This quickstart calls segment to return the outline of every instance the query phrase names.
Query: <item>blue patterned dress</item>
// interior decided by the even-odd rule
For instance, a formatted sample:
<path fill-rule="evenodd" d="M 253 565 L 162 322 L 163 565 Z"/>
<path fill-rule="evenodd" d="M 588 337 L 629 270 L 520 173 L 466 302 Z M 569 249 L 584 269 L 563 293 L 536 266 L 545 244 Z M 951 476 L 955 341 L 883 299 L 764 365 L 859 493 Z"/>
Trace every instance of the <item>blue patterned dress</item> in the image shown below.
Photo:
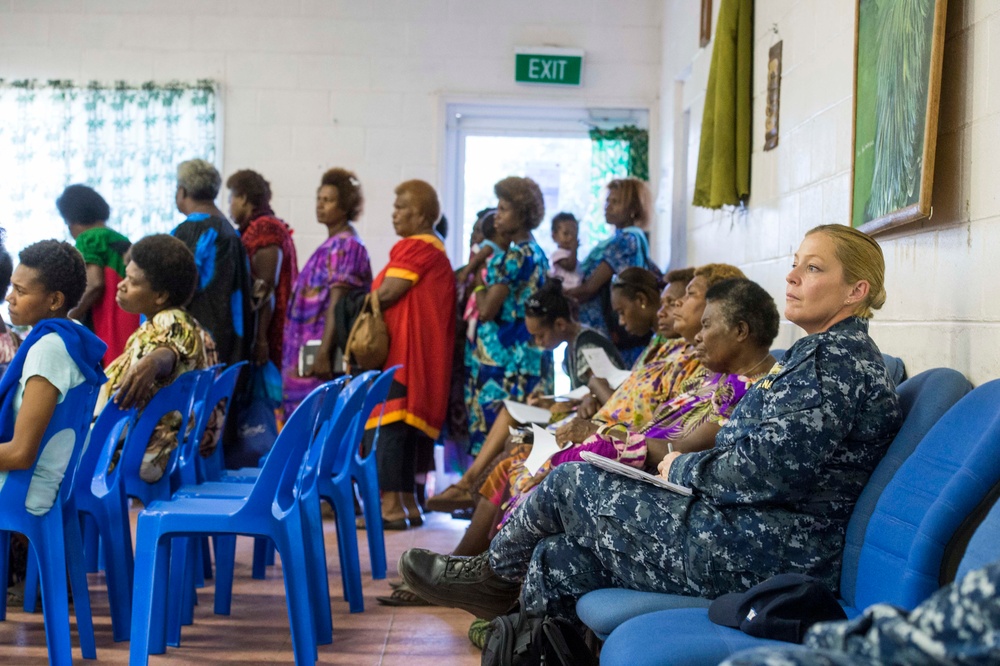
<path fill-rule="evenodd" d="M 465 393 L 469 414 L 470 452 L 477 454 L 502 405 L 501 400 L 509 398 L 522 402 L 536 388 L 542 393 L 551 393 L 553 384 L 553 369 L 552 354 L 535 346 L 524 322 L 524 307 L 529 296 L 543 284 L 549 268 L 546 256 L 532 236 L 525 241 L 511 245 L 504 254 L 492 257 L 487 266 L 486 285 L 504 284 L 510 289 L 497 317 L 490 321 L 479 321 L 475 339 L 467 344 L 466 353 L 467 379 Z"/>
<path fill-rule="evenodd" d="M 615 275 L 630 267 L 654 268 L 649 256 L 648 243 L 643 232 L 637 226 L 616 230 L 614 235 L 597 245 L 580 264 L 579 269 L 585 283 L 602 263 L 607 263 Z M 580 303 L 579 319 L 581 323 L 602 333 L 615 341 L 626 363 L 633 364 L 645 348 L 645 344 L 626 347 L 619 344 L 606 322 L 602 295 L 611 285 L 605 285 L 600 291 L 588 300 Z"/>

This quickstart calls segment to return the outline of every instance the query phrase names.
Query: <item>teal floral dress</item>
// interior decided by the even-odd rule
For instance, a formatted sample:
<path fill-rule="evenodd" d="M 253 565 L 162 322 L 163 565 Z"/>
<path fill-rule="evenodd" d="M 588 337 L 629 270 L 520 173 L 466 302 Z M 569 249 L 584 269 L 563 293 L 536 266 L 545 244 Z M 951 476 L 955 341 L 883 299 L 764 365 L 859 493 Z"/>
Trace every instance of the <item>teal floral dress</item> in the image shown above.
<path fill-rule="evenodd" d="M 506 398 L 523 402 L 531 392 L 551 393 L 553 385 L 553 367 L 552 354 L 535 346 L 525 326 L 525 304 L 529 296 L 544 283 L 549 266 L 546 256 L 533 237 L 511 245 L 504 254 L 494 256 L 487 265 L 486 285 L 504 284 L 510 289 L 497 317 L 491 321 L 479 321 L 475 339 L 467 343 L 466 354 L 467 377 L 465 396 L 469 411 L 470 454 L 476 455 Z"/>

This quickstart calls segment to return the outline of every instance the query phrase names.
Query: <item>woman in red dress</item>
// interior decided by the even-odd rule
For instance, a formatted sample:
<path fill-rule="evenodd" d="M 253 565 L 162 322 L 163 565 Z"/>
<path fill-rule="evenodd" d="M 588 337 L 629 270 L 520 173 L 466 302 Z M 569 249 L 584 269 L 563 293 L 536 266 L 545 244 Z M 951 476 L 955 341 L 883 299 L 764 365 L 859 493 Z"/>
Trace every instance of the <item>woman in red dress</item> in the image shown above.
<path fill-rule="evenodd" d="M 417 457 L 426 458 L 440 432 L 446 413 L 449 393 L 454 332 L 456 282 L 441 237 L 435 233 L 434 226 L 440 216 L 440 207 L 435 189 L 425 181 L 411 180 L 397 186 L 392 219 L 394 230 L 402 238 L 392 247 L 388 264 L 374 280 L 373 289 L 379 299 L 389 334 L 389 354 L 384 367 L 402 366 L 395 374 L 383 416 L 376 455 L 382 499 L 383 520 L 385 529 L 404 529 L 421 525 L 422 519 L 415 495 L 415 474 Z M 367 422 L 369 437 L 378 423 L 378 413 Z"/>

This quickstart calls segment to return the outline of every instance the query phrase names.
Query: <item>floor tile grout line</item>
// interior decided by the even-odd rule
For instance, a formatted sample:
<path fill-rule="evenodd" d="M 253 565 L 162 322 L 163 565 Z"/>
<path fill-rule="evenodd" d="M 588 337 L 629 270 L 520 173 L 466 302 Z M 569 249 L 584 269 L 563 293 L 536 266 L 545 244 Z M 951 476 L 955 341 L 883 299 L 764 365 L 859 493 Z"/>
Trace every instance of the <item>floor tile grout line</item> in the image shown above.
<path fill-rule="evenodd" d="M 383 664 L 389 640 L 390 634 L 391 634 L 396 617 L 396 613 L 394 612 L 390 615 L 390 619 L 379 657 L 378 665 L 380 666 Z"/>

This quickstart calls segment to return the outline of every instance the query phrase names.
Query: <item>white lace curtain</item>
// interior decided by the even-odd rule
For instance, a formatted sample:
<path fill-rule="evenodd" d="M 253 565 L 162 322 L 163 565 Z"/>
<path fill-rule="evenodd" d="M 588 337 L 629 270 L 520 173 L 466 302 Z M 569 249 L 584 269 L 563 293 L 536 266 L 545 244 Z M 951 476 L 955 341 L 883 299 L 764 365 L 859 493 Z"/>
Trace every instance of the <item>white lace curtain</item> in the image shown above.
<path fill-rule="evenodd" d="M 0 223 L 7 231 L 7 247 L 16 260 L 16 252 L 30 243 L 47 238 L 68 239 L 68 233 L 54 202 L 66 185 L 83 182 L 101 193 L 113 209 L 108 224 L 134 241 L 150 233 L 168 232 L 181 220 L 174 203 L 177 163 L 198 157 L 214 163 L 216 154 L 216 94 L 213 82 L 127 85 L 123 83 L 106 86 L 95 83 L 80 85 L 65 81 L 0 81 Z"/>

